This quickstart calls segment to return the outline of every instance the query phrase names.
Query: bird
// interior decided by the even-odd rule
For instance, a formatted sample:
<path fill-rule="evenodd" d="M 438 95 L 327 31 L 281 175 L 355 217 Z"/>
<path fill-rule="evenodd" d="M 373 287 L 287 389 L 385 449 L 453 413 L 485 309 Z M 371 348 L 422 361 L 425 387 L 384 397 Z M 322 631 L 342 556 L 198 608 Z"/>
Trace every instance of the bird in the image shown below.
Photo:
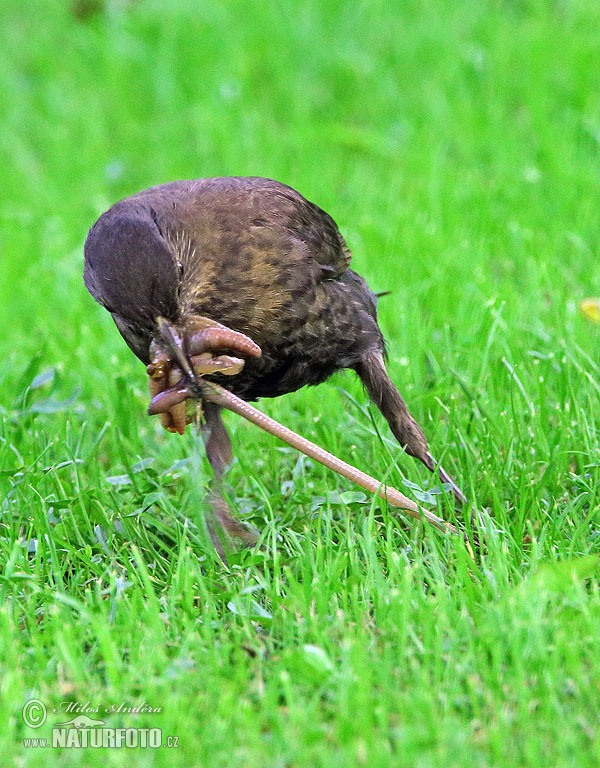
<path fill-rule="evenodd" d="M 404 451 L 441 477 L 461 505 L 468 503 L 464 493 L 431 454 L 425 434 L 386 370 L 386 343 L 377 318 L 377 297 L 364 278 L 350 267 L 352 254 L 333 217 L 290 186 L 263 177 L 218 177 L 174 181 L 154 186 L 114 203 L 91 227 L 84 246 L 84 283 L 93 298 L 108 310 L 129 348 L 147 366 L 152 414 L 158 414 L 167 431 L 182 433 L 193 418 L 187 401 L 194 394 L 178 386 L 188 362 L 198 374 L 247 401 L 281 396 L 326 381 L 336 370 L 353 369 Z M 234 456 L 219 404 L 203 402 L 202 430 L 208 459 L 217 478 L 221 479 Z M 220 520 L 229 532 L 244 537 L 243 526 L 231 518 L 215 496 Z M 186 354 L 173 354 L 173 343 Z M 166 328 L 170 341 L 165 343 Z"/>

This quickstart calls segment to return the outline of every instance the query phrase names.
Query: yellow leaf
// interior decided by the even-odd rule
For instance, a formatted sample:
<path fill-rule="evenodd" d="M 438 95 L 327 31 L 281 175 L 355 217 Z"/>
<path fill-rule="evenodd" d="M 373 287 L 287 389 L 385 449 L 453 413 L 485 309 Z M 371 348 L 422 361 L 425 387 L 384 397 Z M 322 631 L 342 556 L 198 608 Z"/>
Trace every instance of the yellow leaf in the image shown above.
<path fill-rule="evenodd" d="M 588 298 L 581 300 L 579 306 L 580 310 L 587 319 L 595 323 L 600 323 L 600 299 L 596 298 Z"/>

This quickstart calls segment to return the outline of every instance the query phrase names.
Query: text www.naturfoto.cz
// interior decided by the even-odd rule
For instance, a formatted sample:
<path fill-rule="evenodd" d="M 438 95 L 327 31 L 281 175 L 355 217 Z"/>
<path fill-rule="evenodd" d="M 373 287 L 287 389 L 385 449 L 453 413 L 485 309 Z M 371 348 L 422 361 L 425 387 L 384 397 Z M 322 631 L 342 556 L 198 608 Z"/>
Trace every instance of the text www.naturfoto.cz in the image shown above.
<path fill-rule="evenodd" d="M 96 728 L 92 729 L 60 728 L 53 728 L 51 741 L 44 738 L 24 738 L 23 743 L 25 748 L 123 748 L 158 748 L 163 746 L 162 731 L 157 728 L 146 729 L 126 728 Z M 178 736 L 168 736 L 164 745 L 169 748 L 178 748 Z"/>

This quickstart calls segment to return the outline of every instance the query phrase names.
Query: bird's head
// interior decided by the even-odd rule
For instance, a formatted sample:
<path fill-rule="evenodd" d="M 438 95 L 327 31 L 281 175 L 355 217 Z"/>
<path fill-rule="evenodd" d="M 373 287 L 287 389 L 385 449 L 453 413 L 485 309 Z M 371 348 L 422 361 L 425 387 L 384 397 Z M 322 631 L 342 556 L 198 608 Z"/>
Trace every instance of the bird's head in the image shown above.
<path fill-rule="evenodd" d="M 85 245 L 84 281 L 92 296 L 110 312 L 121 334 L 131 349 L 147 366 L 151 398 L 150 413 L 160 415 L 161 421 L 168 430 L 182 433 L 191 418 L 185 402 L 201 398 L 198 377 L 216 373 L 233 376 L 242 369 L 245 357 L 259 357 L 262 351 L 250 338 L 205 317 L 185 314 L 177 302 L 183 273 L 177 250 L 162 229 L 159 219 L 153 208 L 132 198 L 115 205 L 101 216 L 89 232 Z"/>
<path fill-rule="evenodd" d="M 156 319 L 159 315 L 175 323 L 178 318 L 178 297 L 180 270 L 174 251 L 163 235 L 151 208 L 132 204 L 129 200 L 127 204 L 118 203 L 101 216 L 89 232 L 85 245 L 84 282 L 92 296 L 111 313 L 121 333 L 134 353 L 147 364 L 151 339 L 158 334 Z"/>

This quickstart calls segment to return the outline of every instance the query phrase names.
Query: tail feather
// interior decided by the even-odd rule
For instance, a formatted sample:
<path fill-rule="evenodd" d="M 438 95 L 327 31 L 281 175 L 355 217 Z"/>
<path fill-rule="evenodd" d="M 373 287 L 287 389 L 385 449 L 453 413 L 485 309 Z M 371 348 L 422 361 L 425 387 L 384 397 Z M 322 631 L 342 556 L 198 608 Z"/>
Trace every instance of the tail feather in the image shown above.
<path fill-rule="evenodd" d="M 373 351 L 364 355 L 355 369 L 371 399 L 387 421 L 393 434 L 408 454 L 418 459 L 432 472 L 437 469 L 441 481 L 450 484 L 455 498 L 462 504 L 466 504 L 468 500 L 444 469 L 432 456 L 423 430 L 410 413 L 402 397 L 386 371 L 382 351 Z"/>
<path fill-rule="evenodd" d="M 410 413 L 402 397 L 387 373 L 381 351 L 366 353 L 355 369 L 371 399 L 381 412 L 387 421 L 392 432 L 408 454 L 420 460 L 430 469 L 434 468 L 433 461 L 429 453 L 427 441 L 424 432 Z"/>

